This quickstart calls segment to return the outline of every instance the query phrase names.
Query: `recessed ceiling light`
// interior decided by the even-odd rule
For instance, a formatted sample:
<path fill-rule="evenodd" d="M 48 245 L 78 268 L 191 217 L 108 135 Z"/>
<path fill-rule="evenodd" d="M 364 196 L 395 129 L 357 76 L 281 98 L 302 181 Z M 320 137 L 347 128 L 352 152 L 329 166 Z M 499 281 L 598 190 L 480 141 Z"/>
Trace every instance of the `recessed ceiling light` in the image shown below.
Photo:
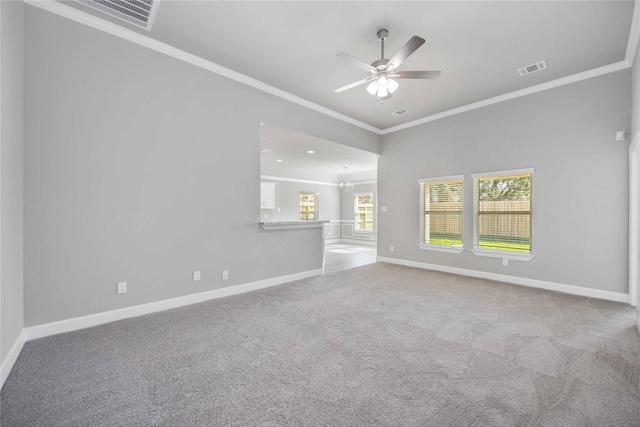
<path fill-rule="evenodd" d="M 307 153 L 309 154 L 313 154 L 316 152 L 312 150 L 308 150 Z"/>
<path fill-rule="evenodd" d="M 284 160 L 280 159 L 277 159 L 276 162 L 281 162 Z"/>
<path fill-rule="evenodd" d="M 261 148 L 261 153 L 269 153 L 273 152 L 273 150 L 266 148 L 262 149 Z"/>

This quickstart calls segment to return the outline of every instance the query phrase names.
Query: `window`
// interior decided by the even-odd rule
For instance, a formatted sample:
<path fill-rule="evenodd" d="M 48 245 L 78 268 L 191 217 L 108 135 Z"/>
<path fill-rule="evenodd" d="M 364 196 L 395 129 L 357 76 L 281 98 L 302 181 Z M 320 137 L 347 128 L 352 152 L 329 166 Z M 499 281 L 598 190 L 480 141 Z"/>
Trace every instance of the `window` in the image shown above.
<path fill-rule="evenodd" d="M 317 220 L 319 216 L 319 193 L 300 192 L 300 220 Z"/>
<path fill-rule="evenodd" d="M 474 183 L 474 254 L 489 256 L 496 256 L 506 258 L 518 259 L 517 255 L 522 255 L 524 259 L 531 259 L 532 221 L 532 195 L 533 169 L 473 175 Z M 513 257 L 503 256 L 505 252 L 514 255 Z M 487 255 L 486 252 L 494 252 L 494 255 Z"/>
<path fill-rule="evenodd" d="M 424 249 L 442 250 L 449 252 L 461 252 L 463 244 L 463 176 L 446 177 L 420 180 L 421 204 L 421 240 L 420 247 Z"/>
<path fill-rule="evenodd" d="M 358 194 L 354 194 L 355 222 L 355 230 L 366 231 L 373 231 L 373 222 L 374 204 L 373 193 L 360 193 Z"/>

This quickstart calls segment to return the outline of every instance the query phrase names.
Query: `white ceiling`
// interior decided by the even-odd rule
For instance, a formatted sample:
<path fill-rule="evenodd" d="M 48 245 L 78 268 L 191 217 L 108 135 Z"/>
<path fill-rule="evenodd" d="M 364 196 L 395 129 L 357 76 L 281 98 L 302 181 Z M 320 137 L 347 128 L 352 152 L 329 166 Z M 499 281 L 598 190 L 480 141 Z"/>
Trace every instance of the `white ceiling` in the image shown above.
<path fill-rule="evenodd" d="M 635 2 L 617 0 L 597 1 L 229 1 L 161 0 L 151 32 L 95 11 L 75 1 L 61 1 L 71 7 L 107 20 L 210 61 L 378 129 L 383 130 L 491 98 L 624 61 L 632 29 Z M 302 155 L 305 147 L 318 144 L 320 140 L 268 125 L 263 134 L 263 146 L 284 154 L 285 147 L 291 150 L 288 166 L 264 164 L 262 174 L 337 182 L 344 166 L 364 168 L 360 180 L 369 180 L 374 174 L 365 163 L 362 151 L 323 141 L 328 150 L 312 159 Z M 401 65 L 400 70 L 443 70 L 438 80 L 399 80 L 400 88 L 383 105 L 366 92 L 366 84 L 338 94 L 334 89 L 366 77 L 368 73 L 336 57 L 338 53 L 345 52 L 367 63 L 379 59 L 380 46 L 375 33 L 384 27 L 390 33 L 384 49 L 388 59 L 415 34 L 427 41 Z M 516 69 L 542 60 L 547 61 L 548 69 L 521 78 Z M 409 114 L 394 118 L 390 113 L 405 108 Z M 327 165 L 329 153 L 339 160 Z M 261 154 L 262 160 L 272 157 Z"/>
<path fill-rule="evenodd" d="M 115 19 L 109 20 L 320 105 L 378 128 L 383 129 L 483 100 L 624 60 L 630 34 L 634 1 L 411 1 L 407 2 L 391 1 L 181 1 L 161 0 L 151 32 Z M 375 33 L 384 27 L 390 31 L 385 57 L 389 58 L 415 34 L 426 39 L 426 43 L 401 65 L 400 70 L 443 70 L 438 80 L 402 80 L 394 96 L 382 105 L 361 86 L 339 94 L 334 89 L 366 77 L 366 72 L 336 57 L 338 53 L 345 52 L 368 63 L 379 59 L 380 47 Z M 521 78 L 516 69 L 542 60 L 547 60 L 548 69 Z M 105 16 L 73 1 L 73 7 L 98 16 Z M 389 114 L 399 109 L 406 109 L 410 113 L 399 118 Z"/>

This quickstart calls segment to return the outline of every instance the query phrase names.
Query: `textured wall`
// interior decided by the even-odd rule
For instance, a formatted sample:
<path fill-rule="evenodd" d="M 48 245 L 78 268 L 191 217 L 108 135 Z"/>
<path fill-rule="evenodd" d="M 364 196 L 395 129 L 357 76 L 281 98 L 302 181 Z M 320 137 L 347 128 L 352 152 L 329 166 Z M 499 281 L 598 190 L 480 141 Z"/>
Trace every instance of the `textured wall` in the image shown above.
<path fill-rule="evenodd" d="M 628 293 L 628 143 L 615 142 L 615 131 L 631 128 L 631 71 L 627 69 L 464 113 L 384 136 L 378 171 L 379 205 L 388 205 L 388 212 L 379 214 L 378 249 L 379 256 L 464 268 L 623 293 Z M 472 242 L 472 174 L 535 167 L 533 205 L 533 251 L 535 258 L 529 262 L 511 261 L 509 267 L 502 267 L 500 259 L 477 257 L 469 250 L 456 254 L 419 250 L 419 179 L 465 174 L 464 246 L 470 250 Z M 395 245 L 395 252 L 390 252 L 390 245 Z"/>
<path fill-rule="evenodd" d="M 25 324 L 29 326 L 320 268 L 322 261 L 319 229 L 310 229 L 266 232 L 259 228 L 257 219 L 260 208 L 260 122 L 267 122 L 336 142 L 379 151 L 380 136 L 74 22 L 27 5 L 25 51 L 25 230 Z M 128 281 L 129 293 L 116 295 L 116 282 Z M 200 269 L 203 280 L 193 283 L 190 273 Z M 219 278 L 222 269 L 230 270 L 230 279 L 224 282 Z"/>
<path fill-rule="evenodd" d="M 1 326 L 0 361 L 4 359 L 23 327 L 23 147 L 23 2 L 4 2 L 0 3 L 1 34 L 0 83 L 1 103 L 0 107 L 1 185 L 1 248 L 0 309 L 1 317 L 0 322 Z"/>

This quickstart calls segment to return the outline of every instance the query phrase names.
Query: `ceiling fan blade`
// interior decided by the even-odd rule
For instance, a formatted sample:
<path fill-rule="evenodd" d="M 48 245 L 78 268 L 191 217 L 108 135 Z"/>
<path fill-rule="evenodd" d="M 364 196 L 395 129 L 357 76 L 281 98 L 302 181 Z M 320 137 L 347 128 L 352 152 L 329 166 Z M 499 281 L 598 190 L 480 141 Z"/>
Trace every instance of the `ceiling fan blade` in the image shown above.
<path fill-rule="evenodd" d="M 343 52 L 339 54 L 336 56 L 354 65 L 367 71 L 374 70 L 375 72 L 375 68 L 369 64 L 366 63 L 350 55 Z"/>
<path fill-rule="evenodd" d="M 358 86 L 371 81 L 375 78 L 371 78 L 364 79 L 347 85 L 334 90 L 334 92 L 339 93 Z"/>
<path fill-rule="evenodd" d="M 396 78 L 415 79 L 435 79 L 439 77 L 442 71 L 400 71 L 402 72 L 397 72 L 390 77 Z"/>
<path fill-rule="evenodd" d="M 401 63 L 405 61 L 409 56 L 423 44 L 426 42 L 423 38 L 417 36 L 413 36 L 389 61 L 387 65 L 387 69 L 390 66 L 397 70 Z"/>

